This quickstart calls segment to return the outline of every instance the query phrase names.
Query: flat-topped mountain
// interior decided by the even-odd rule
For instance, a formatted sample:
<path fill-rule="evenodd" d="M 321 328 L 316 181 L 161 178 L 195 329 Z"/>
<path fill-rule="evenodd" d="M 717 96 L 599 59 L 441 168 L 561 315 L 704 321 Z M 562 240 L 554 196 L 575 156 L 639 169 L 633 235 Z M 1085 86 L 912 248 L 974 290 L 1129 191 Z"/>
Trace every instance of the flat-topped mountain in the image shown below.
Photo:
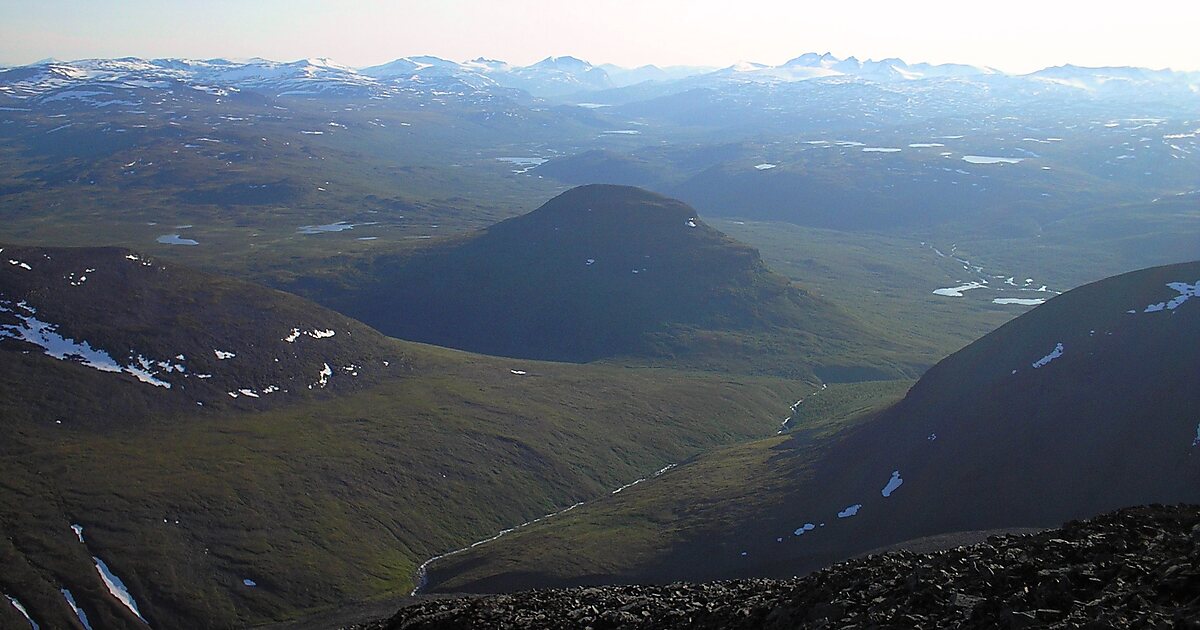
<path fill-rule="evenodd" d="M 722 347 L 772 370 L 803 372 L 831 356 L 831 347 L 866 335 L 856 328 L 854 318 L 768 269 L 756 250 L 706 225 L 687 204 L 636 188 L 607 185 L 587 185 L 565 192 L 534 211 L 470 235 L 430 246 L 408 257 L 378 260 L 368 274 L 382 281 L 336 302 L 341 310 L 396 337 L 496 355 L 580 362 L 629 356 L 692 363 L 726 360 L 713 351 Z M 783 368 L 776 354 L 805 359 Z M 790 347 L 768 347 L 789 338 Z M 883 370 L 903 370 L 884 365 Z"/>
<path fill-rule="evenodd" d="M 806 426 L 800 415 L 793 435 L 701 459 L 605 505 L 590 506 L 554 524 L 448 559 L 430 571 L 434 588 L 443 592 L 503 590 L 567 584 L 799 575 L 862 552 L 916 538 L 959 532 L 1046 526 L 1128 505 L 1200 501 L 1200 391 L 1192 382 L 1200 367 L 1196 340 L 1200 335 L 1200 262 L 1132 271 L 1069 291 L 1024 314 L 931 368 L 900 402 L 830 437 Z M 620 541 L 597 534 L 607 531 L 624 531 Z"/>

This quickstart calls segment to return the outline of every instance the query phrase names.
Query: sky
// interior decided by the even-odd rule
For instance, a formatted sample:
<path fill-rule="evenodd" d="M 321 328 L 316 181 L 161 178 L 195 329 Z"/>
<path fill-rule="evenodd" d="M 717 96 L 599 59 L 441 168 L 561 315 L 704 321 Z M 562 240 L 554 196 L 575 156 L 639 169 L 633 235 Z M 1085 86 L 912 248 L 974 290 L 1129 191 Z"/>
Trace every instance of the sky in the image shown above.
<path fill-rule="evenodd" d="M 401 0 L 388 2 L 377 0 L 0 0 L 0 64 L 18 65 L 50 57 L 65 60 L 99 57 L 265 58 L 282 61 L 323 56 L 353 68 L 382 63 L 399 57 L 426 54 L 461 61 L 482 56 L 525 66 L 548 56 L 572 55 L 595 63 L 677 65 L 727 66 L 742 60 L 776 65 L 805 52 L 831 52 L 839 57 L 880 58 L 899 57 L 911 62 L 954 62 L 989 66 L 1010 72 L 1027 72 L 1053 65 L 1126 65 L 1200 71 L 1200 2 L 1189 0 L 1142 0 L 1138 2 L 1031 0 L 756 1 L 676 0 Z"/>

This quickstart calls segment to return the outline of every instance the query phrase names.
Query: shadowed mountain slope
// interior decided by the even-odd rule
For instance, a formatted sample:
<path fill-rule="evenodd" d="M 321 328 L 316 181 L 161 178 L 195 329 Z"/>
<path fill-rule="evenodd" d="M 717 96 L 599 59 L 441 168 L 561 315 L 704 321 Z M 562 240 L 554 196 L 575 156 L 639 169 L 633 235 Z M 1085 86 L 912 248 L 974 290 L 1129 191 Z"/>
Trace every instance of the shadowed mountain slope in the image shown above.
<path fill-rule="evenodd" d="M 557 522 L 446 560 L 430 571 L 437 591 L 491 591 L 561 584 L 798 575 L 868 550 L 926 536 L 955 532 L 1046 526 L 1127 505 L 1152 502 L 1200 501 L 1200 392 L 1192 381 L 1200 369 L 1196 340 L 1200 333 L 1200 263 L 1185 263 L 1124 274 L 1069 291 L 1005 325 L 930 369 L 899 404 L 851 422 L 834 437 L 797 421 L 795 434 L 706 456 L 629 493 L 590 507 Z M 602 534 L 622 530 L 620 541 Z"/>
<path fill-rule="evenodd" d="M 864 345 L 872 335 L 844 311 L 796 286 L 764 265 L 757 251 L 707 226 L 687 204 L 638 189 L 611 185 L 588 185 L 561 194 L 534 211 L 461 238 L 438 243 L 406 257 L 379 259 L 369 273 L 380 282 L 333 301 L 348 313 L 396 337 L 496 355 L 579 362 L 619 357 L 654 362 L 808 376 L 826 366 L 841 366 L 846 348 Z M 916 368 L 906 365 L 886 343 L 876 356 L 854 367 L 871 374 L 911 374 Z"/>

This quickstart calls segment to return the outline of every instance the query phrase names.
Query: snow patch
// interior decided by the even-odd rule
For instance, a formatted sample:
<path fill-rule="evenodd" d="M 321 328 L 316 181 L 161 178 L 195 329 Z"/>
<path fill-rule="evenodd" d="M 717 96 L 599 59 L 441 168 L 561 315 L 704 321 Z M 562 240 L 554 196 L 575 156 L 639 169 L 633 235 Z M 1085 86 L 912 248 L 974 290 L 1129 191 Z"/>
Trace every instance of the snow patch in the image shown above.
<path fill-rule="evenodd" d="M 60 591 L 67 602 L 75 613 L 85 630 L 92 630 L 86 614 L 78 606 L 73 596 L 69 590 L 63 587 Z"/>
<path fill-rule="evenodd" d="M 963 297 L 963 292 L 969 290 L 982 288 L 986 288 L 986 285 L 981 283 L 972 281 L 972 282 L 955 287 L 940 288 L 933 291 L 933 294 L 949 297 Z"/>
<path fill-rule="evenodd" d="M 319 378 L 315 385 L 321 388 L 325 388 L 328 384 L 329 380 L 333 373 L 332 369 L 328 363 L 323 363 L 323 367 L 319 374 Z"/>
<path fill-rule="evenodd" d="M 96 567 L 109 592 L 142 621 L 147 622 L 141 614 L 135 601 L 122 580 L 114 574 L 100 558 L 93 556 Z"/>
<path fill-rule="evenodd" d="M 894 470 L 891 477 L 885 486 L 881 491 L 882 497 L 890 497 L 894 491 L 902 485 L 903 481 L 898 470 Z"/>
<path fill-rule="evenodd" d="M 812 523 L 805 523 L 805 524 L 793 531 L 794 536 L 802 536 L 805 532 L 814 530 L 817 527 Z"/>
<path fill-rule="evenodd" d="M 168 234 L 157 237 L 156 242 L 161 244 L 176 245 L 197 245 L 200 243 L 193 239 L 181 238 L 180 234 Z"/>
<path fill-rule="evenodd" d="M 224 351 L 214 349 L 214 354 L 218 360 L 225 360 L 230 359 L 236 357 L 236 353 Z"/>
<path fill-rule="evenodd" d="M 100 371 L 117 373 L 124 372 L 132 375 L 144 382 L 169 389 L 172 385 L 156 378 L 153 371 L 154 363 L 139 355 L 136 362 L 124 367 L 104 350 L 93 348 L 88 341 L 78 341 L 63 336 L 57 332 L 58 325 L 37 319 L 35 310 L 23 301 L 14 306 L 30 314 L 19 313 L 5 304 L 12 304 L 0 300 L 0 313 L 9 313 L 18 320 L 18 324 L 0 324 L 0 336 L 25 341 L 42 348 L 45 354 L 60 360 L 70 360 Z"/>
<path fill-rule="evenodd" d="M 1026 158 L 1015 158 L 988 156 L 965 155 L 961 159 L 972 164 L 1018 164 Z"/>
<path fill-rule="evenodd" d="M 843 511 L 838 512 L 838 518 L 847 518 L 855 516 L 858 513 L 862 506 L 862 504 L 855 504 L 845 508 Z"/>
<path fill-rule="evenodd" d="M 355 226 L 347 221 L 342 221 L 334 223 L 321 225 L 308 225 L 297 228 L 297 232 L 301 234 L 310 235 L 334 232 L 339 232 L 353 229 Z"/>
<path fill-rule="evenodd" d="M 31 618 L 26 608 L 17 600 L 11 596 L 5 595 L 6 598 L 15 609 L 22 614 L 29 623 L 33 630 L 40 630 L 40 626 Z"/>
<path fill-rule="evenodd" d="M 85 542 L 83 535 L 83 526 L 78 524 L 73 524 L 69 526 L 75 534 L 80 544 Z"/>
<path fill-rule="evenodd" d="M 1032 367 L 1036 369 L 1044 366 L 1063 355 L 1064 345 L 1060 341 L 1056 346 L 1054 350 L 1037 361 L 1032 363 Z"/>
<path fill-rule="evenodd" d="M 996 304 L 1005 305 L 1025 305 L 1030 306 L 1043 304 L 1046 300 L 1043 298 L 996 298 L 991 301 Z"/>
<path fill-rule="evenodd" d="M 1158 312 L 1166 310 L 1175 310 L 1190 299 L 1200 294 L 1200 279 L 1193 284 L 1189 284 L 1185 282 L 1171 282 L 1166 285 L 1180 294 L 1168 301 L 1147 305 L 1143 312 L 1145 313 Z"/>
<path fill-rule="evenodd" d="M 777 167 L 777 164 L 769 163 L 761 163 L 754 166 L 754 168 L 761 171 L 764 170 L 769 170 Z"/>

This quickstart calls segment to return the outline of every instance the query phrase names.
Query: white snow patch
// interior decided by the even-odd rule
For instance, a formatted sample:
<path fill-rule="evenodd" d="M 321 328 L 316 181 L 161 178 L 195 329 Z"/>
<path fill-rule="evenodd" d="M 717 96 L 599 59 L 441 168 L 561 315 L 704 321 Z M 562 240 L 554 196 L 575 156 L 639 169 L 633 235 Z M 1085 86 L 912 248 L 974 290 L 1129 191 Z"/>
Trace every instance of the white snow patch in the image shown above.
<path fill-rule="evenodd" d="M 1167 310 L 1175 310 L 1191 298 L 1200 294 L 1200 279 L 1193 284 L 1189 284 L 1186 282 L 1173 282 L 1167 283 L 1167 286 L 1180 294 L 1168 301 L 1147 305 L 1144 310 L 1143 313 L 1157 312 Z"/>
<path fill-rule="evenodd" d="M 775 168 L 779 165 L 771 163 L 761 163 L 754 166 L 754 168 L 761 171 Z"/>
<path fill-rule="evenodd" d="M 903 481 L 898 470 L 894 470 L 891 477 L 885 486 L 881 491 L 882 497 L 890 497 L 893 492 L 902 485 Z"/>
<path fill-rule="evenodd" d="M 1064 347 L 1063 343 L 1059 342 L 1053 351 L 1032 364 L 1032 367 L 1036 369 L 1044 366 L 1063 355 Z"/>
<path fill-rule="evenodd" d="M 321 225 L 308 225 L 297 228 L 297 232 L 301 234 L 310 235 L 333 232 L 339 232 L 353 229 L 355 226 L 347 221 L 342 221 L 334 223 Z"/>
<path fill-rule="evenodd" d="M 987 286 L 981 283 L 973 281 L 956 287 L 941 288 L 934 290 L 933 293 L 937 295 L 949 297 L 963 297 L 963 292 L 969 290 L 983 288 Z"/>
<path fill-rule="evenodd" d="M 247 587 L 256 587 L 257 583 L 256 582 L 252 580 L 247 578 L 248 579 L 243 579 L 243 585 Z"/>
<path fill-rule="evenodd" d="M 5 596 L 13 607 L 24 616 L 31 626 L 33 630 L 40 630 L 40 626 L 31 618 L 26 608 L 17 600 L 11 596 L 5 595 Z"/>
<path fill-rule="evenodd" d="M 225 360 L 236 357 L 236 353 L 224 351 L 214 349 L 214 354 L 218 360 Z"/>
<path fill-rule="evenodd" d="M 322 388 L 326 387 L 333 373 L 332 369 L 327 363 L 323 363 L 323 367 L 319 374 L 319 378 L 316 384 L 318 387 Z"/>
<path fill-rule="evenodd" d="M 806 531 L 811 531 L 817 527 L 812 523 L 806 523 L 798 528 L 793 532 L 795 536 L 799 536 L 803 535 Z"/>
<path fill-rule="evenodd" d="M 0 337 L 6 337 L 25 341 L 42 348 L 45 354 L 60 360 L 70 360 L 100 371 L 118 373 L 123 372 L 128 373 L 147 383 L 170 389 L 170 384 L 155 378 L 151 371 L 153 364 L 147 359 L 138 355 L 138 362 L 127 366 L 120 365 L 113 357 L 103 350 L 94 348 L 86 341 L 77 341 L 63 336 L 57 332 L 57 325 L 39 320 L 35 317 L 36 311 L 22 301 L 15 306 L 28 312 L 28 315 L 17 312 L 6 306 L 4 302 L 0 302 L 0 313 L 10 313 L 18 320 L 19 324 L 0 324 Z"/>
<path fill-rule="evenodd" d="M 510 373 L 514 375 L 522 376 L 527 375 L 527 372 L 523 370 L 511 369 L 510 368 Z"/>
<path fill-rule="evenodd" d="M 156 238 L 156 242 L 161 244 L 178 245 L 197 245 L 200 243 L 193 239 L 181 238 L 180 234 L 174 234 L 162 235 Z"/>
<path fill-rule="evenodd" d="M 115 575 L 100 558 L 93 556 L 96 567 L 109 592 L 115 597 L 128 609 L 144 622 L 147 622 L 141 614 L 135 601 L 122 580 Z"/>
<path fill-rule="evenodd" d="M 85 629 L 86 630 L 92 630 L 86 614 L 77 606 L 75 599 L 69 590 L 63 587 L 60 591 L 70 606 Z"/>
<path fill-rule="evenodd" d="M 27 263 L 17 260 L 11 259 L 8 261 L 11 265 L 19 267 L 26 270 L 31 270 L 31 267 Z"/>
<path fill-rule="evenodd" d="M 79 542 L 84 543 L 85 541 L 83 535 L 83 526 L 78 524 L 71 524 L 70 527 L 77 537 Z"/>
<path fill-rule="evenodd" d="M 335 331 L 331 329 L 319 330 L 315 329 L 311 331 L 305 331 L 305 334 L 315 339 L 319 339 L 328 338 L 335 336 Z"/>
<path fill-rule="evenodd" d="M 900 148 L 878 147 L 866 147 L 861 149 L 862 152 L 881 153 L 895 153 L 900 152 L 903 150 Z"/>
<path fill-rule="evenodd" d="M 1045 298 L 996 298 L 991 301 L 996 304 L 1005 305 L 1024 305 L 1028 306 L 1039 305 L 1045 302 Z"/>
<path fill-rule="evenodd" d="M 282 341 L 289 343 L 294 343 L 298 339 L 301 334 L 300 328 L 293 328 L 290 332 Z"/>
<path fill-rule="evenodd" d="M 862 506 L 862 504 L 855 504 L 845 508 L 843 511 L 838 512 L 838 518 L 847 518 L 855 516 L 858 513 Z"/>
<path fill-rule="evenodd" d="M 967 155 L 962 157 L 963 160 L 972 164 L 1016 164 L 1022 162 L 1026 158 L 1015 158 L 988 156 Z"/>
<path fill-rule="evenodd" d="M 908 145 L 908 147 L 913 148 L 931 148 L 944 147 L 945 145 L 941 143 L 913 143 Z"/>

